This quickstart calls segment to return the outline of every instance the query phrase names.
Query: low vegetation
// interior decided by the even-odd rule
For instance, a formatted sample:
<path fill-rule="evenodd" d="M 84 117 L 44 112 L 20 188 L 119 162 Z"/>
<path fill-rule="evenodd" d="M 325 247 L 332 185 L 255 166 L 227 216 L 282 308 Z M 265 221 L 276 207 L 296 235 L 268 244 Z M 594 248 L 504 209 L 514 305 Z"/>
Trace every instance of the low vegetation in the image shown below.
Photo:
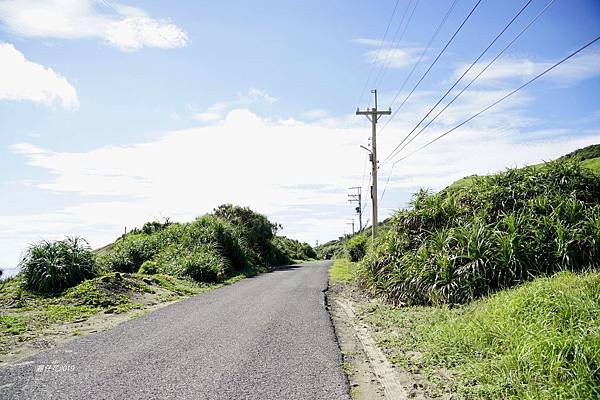
<path fill-rule="evenodd" d="M 450 309 L 446 306 L 425 307 L 419 306 L 397 308 L 381 304 L 371 304 L 362 309 L 362 316 L 373 327 L 377 341 L 386 351 L 391 361 L 409 371 L 430 376 L 429 381 L 434 385 L 429 390 L 431 395 L 458 391 L 462 398 L 494 399 L 593 399 L 600 397 L 600 273 L 587 273 L 579 275 L 571 272 L 561 272 L 549 278 L 539 278 L 516 288 L 504 291 L 466 305 Z M 452 380 L 438 378 L 447 375 L 439 371 L 451 370 Z"/>
<path fill-rule="evenodd" d="M 284 237 L 276 237 L 277 225 L 272 223 L 264 216 L 249 209 L 230 205 L 224 205 L 215 209 L 214 213 L 205 215 L 190 223 L 161 223 L 146 224 L 142 230 L 133 231 L 120 239 L 109 249 L 103 251 L 99 258 L 100 265 L 106 270 L 124 272 L 160 273 L 178 276 L 187 276 L 199 282 L 220 282 L 232 275 L 248 269 L 259 271 L 265 271 L 275 266 L 289 263 L 295 259 L 311 259 L 314 253 L 310 246 Z"/>
<path fill-rule="evenodd" d="M 346 283 L 351 282 L 355 279 L 356 275 L 356 264 L 346 259 L 338 258 L 334 262 L 329 271 L 329 279 L 331 283 Z"/>
<path fill-rule="evenodd" d="M 199 283 L 189 279 L 183 279 L 165 275 L 153 275 L 109 273 L 84 281 L 79 284 L 60 293 L 43 295 L 32 292 L 24 288 L 19 276 L 5 281 L 4 289 L 0 293 L 0 361 L 21 346 L 40 338 L 42 347 L 47 341 L 46 337 L 50 335 L 64 336 L 74 334 L 71 323 L 85 321 L 93 317 L 102 325 L 103 320 L 119 314 L 133 315 L 150 307 L 165 302 L 178 300 L 190 295 L 201 293 L 239 279 L 234 277 L 220 284 Z"/>
<path fill-rule="evenodd" d="M 367 247 L 367 239 L 365 233 L 361 233 L 350 238 L 346 243 L 346 249 L 349 259 L 354 262 L 362 260 L 366 253 Z"/>
<path fill-rule="evenodd" d="M 324 259 L 348 258 L 354 261 L 358 261 L 362 259 L 371 243 L 371 229 L 365 229 L 353 235 L 346 235 L 336 240 L 333 240 L 316 247 L 315 250 L 319 258 Z M 387 220 L 379 224 L 380 231 L 386 232 L 388 222 Z"/>
<path fill-rule="evenodd" d="M 573 152 L 554 161 L 486 176 L 469 175 L 436 194 L 422 189 L 415 196 L 408 210 L 400 210 L 384 223 L 383 232 L 375 243 L 367 242 L 366 254 L 361 262 L 336 261 L 330 272 L 330 281 L 359 285 L 378 300 L 368 302 L 358 297 L 360 319 L 372 328 L 372 334 L 391 361 L 421 379 L 426 376 L 426 394 L 432 397 L 448 395 L 468 399 L 583 399 L 600 398 L 600 254 L 600 144 Z M 353 237 L 325 244 L 327 249 L 337 249 L 342 256 L 361 259 L 354 247 L 362 241 Z"/>
<path fill-rule="evenodd" d="M 20 263 L 21 271 L 17 276 L 2 282 L 3 289 L 0 293 L 0 356 L 9 352 L 17 345 L 54 332 L 57 325 L 87 319 L 97 314 L 120 314 L 210 290 L 296 260 L 307 260 L 315 257 L 316 253 L 308 244 L 276 235 L 279 226 L 271 222 L 263 215 L 246 208 L 230 205 L 224 205 L 190 223 L 149 222 L 121 237 L 114 243 L 93 252 L 82 238 L 71 238 L 53 242 L 45 241 L 29 246 Z"/>
<path fill-rule="evenodd" d="M 598 267 L 600 260 L 600 175 L 573 160 L 546 163 L 543 167 L 514 169 L 496 175 L 471 178 L 474 182 L 463 190 L 445 191 L 434 194 L 424 190 L 416 194 L 409 209 L 398 211 L 389 221 L 387 231 L 370 250 L 362 263 L 361 280 L 366 288 L 395 305 L 409 305 L 452 304 L 465 303 L 498 290 L 511 287 L 539 276 L 549 275 L 560 270 L 583 271 Z"/>
<path fill-rule="evenodd" d="M 290 259 L 299 261 L 308 260 L 312 260 L 317 258 L 317 253 L 309 244 L 305 243 L 283 236 L 275 236 L 273 240 L 275 247 L 279 249 L 285 253 Z"/>

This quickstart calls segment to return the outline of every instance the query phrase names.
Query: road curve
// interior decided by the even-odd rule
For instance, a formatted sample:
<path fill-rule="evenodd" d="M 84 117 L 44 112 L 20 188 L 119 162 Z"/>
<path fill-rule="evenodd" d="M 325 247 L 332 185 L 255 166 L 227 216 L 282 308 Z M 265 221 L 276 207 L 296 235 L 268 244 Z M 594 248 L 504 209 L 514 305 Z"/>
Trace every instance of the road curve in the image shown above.
<path fill-rule="evenodd" d="M 329 261 L 292 266 L 270 273 L 243 280 L 233 285 L 191 298 L 121 324 L 111 330 L 80 338 L 53 349 L 40 353 L 23 363 L 0 369 L 0 399 L 278 399 L 349 399 L 347 381 L 343 371 L 341 355 L 324 301 L 323 291 L 326 286 Z"/>

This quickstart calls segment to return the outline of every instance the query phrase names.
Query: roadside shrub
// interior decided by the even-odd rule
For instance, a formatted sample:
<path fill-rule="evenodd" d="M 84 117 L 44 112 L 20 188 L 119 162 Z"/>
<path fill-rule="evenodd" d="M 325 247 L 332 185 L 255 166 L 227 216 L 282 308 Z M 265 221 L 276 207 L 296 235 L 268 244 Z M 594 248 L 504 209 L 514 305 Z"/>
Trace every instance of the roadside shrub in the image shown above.
<path fill-rule="evenodd" d="M 137 272 L 140 267 L 144 262 L 152 259 L 160 250 L 163 245 L 161 234 L 131 233 L 114 243 L 113 248 L 106 254 L 100 257 L 101 264 L 109 270 L 114 271 L 128 273 Z"/>
<path fill-rule="evenodd" d="M 199 247 L 193 252 L 184 255 L 177 260 L 177 275 L 187 276 L 199 282 L 218 282 L 224 280 L 228 275 L 230 267 L 228 260 L 224 257 L 220 255 L 218 251 L 212 246 L 205 245 Z"/>
<path fill-rule="evenodd" d="M 292 260 L 306 260 L 313 259 L 317 257 L 317 255 L 315 251 L 309 244 L 285 237 L 286 236 L 277 236 L 273 238 L 273 244 L 287 257 L 283 260 L 285 264 L 286 263 Z"/>
<path fill-rule="evenodd" d="M 349 257 L 351 261 L 356 262 L 362 260 L 366 253 L 367 248 L 367 241 L 364 236 L 359 234 L 354 236 L 346 242 L 346 249 Z"/>
<path fill-rule="evenodd" d="M 159 266 L 157 262 L 155 261 L 145 261 L 142 265 L 138 271 L 138 273 L 151 275 L 159 273 Z"/>
<path fill-rule="evenodd" d="M 473 177 L 473 183 L 467 187 L 433 194 L 422 190 L 415 195 L 410 209 L 397 212 L 390 220 L 389 229 L 375 244 L 362 262 L 360 280 L 364 286 L 396 305 L 464 303 L 504 288 L 511 287 L 538 276 L 548 275 L 560 270 L 580 271 L 598 267 L 600 262 L 600 176 L 572 161 L 558 161 L 539 166 L 515 169 L 487 177 Z"/>
<path fill-rule="evenodd" d="M 84 280 L 96 276 L 98 272 L 95 257 L 85 239 L 74 237 L 59 241 L 43 241 L 30 246 L 27 250 L 20 263 L 22 281 L 25 288 L 34 292 L 46 294 L 57 293 L 67 288 L 75 286 Z"/>
<path fill-rule="evenodd" d="M 117 241 L 99 257 L 100 265 L 109 270 L 123 272 L 137 272 L 149 274 L 162 273 L 172 275 L 188 276 L 200 282 L 220 281 L 236 272 L 250 268 L 260 272 L 274 266 L 290 263 L 292 257 L 304 259 L 311 254 L 312 248 L 305 244 L 285 238 L 275 237 L 277 226 L 273 224 L 264 216 L 249 209 L 230 205 L 223 205 L 215 210 L 215 214 L 207 214 L 190 223 L 150 222 L 145 224 L 143 228 L 134 230 Z"/>
<path fill-rule="evenodd" d="M 265 267 L 276 265 L 278 263 L 277 256 L 278 252 L 274 249 L 272 241 L 278 228 L 278 225 L 270 222 L 267 217 L 259 213 L 253 211 L 247 207 L 242 207 L 229 204 L 218 206 L 213 212 L 214 216 L 221 218 L 231 224 L 237 232 L 240 238 L 247 248 L 251 250 L 250 256 L 254 265 Z"/>

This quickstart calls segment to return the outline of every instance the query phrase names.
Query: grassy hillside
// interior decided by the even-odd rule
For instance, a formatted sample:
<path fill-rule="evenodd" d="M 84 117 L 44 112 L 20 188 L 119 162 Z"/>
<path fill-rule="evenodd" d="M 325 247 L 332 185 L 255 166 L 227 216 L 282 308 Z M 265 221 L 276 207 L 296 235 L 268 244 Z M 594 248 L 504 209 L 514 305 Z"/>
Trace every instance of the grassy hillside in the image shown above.
<path fill-rule="evenodd" d="M 413 307 L 397 308 L 374 303 L 361 310 L 361 317 L 374 328 L 375 338 L 387 353 L 391 361 L 406 370 L 430 376 L 430 394 L 435 395 L 457 391 L 461 398 L 494 399 L 600 399 L 600 273 L 575 274 L 570 272 L 562 272 L 550 278 L 540 278 L 514 289 L 506 290 L 462 307 Z"/>
<path fill-rule="evenodd" d="M 579 162 L 581 166 L 596 173 L 600 174 L 600 145 L 590 145 L 559 158 L 560 161 L 575 161 Z M 354 235 L 348 235 L 328 242 L 314 248 L 320 258 L 327 256 L 335 258 L 348 256 L 346 244 Z M 471 187 L 478 182 L 478 179 L 483 178 L 476 175 L 472 175 L 459 179 L 451 184 L 442 191 L 453 194 L 463 192 Z M 390 225 L 391 217 L 380 223 L 380 231 L 386 231 Z M 546 164 L 544 163 L 525 167 L 525 169 L 543 168 Z M 366 229 L 365 231 L 357 233 L 356 235 L 364 235 L 367 239 L 370 234 L 370 229 Z"/>
<path fill-rule="evenodd" d="M 485 177 L 475 177 L 471 187 L 455 191 L 445 191 L 435 194 L 423 191 L 416 194 L 410 209 L 397 212 L 391 219 L 388 230 L 370 250 L 362 264 L 362 282 L 369 290 L 395 304 L 416 304 L 463 303 L 534 278 L 565 269 L 579 271 L 598 267 L 600 260 L 600 175 L 584 167 L 578 161 L 564 160 L 548 163 L 538 168 L 511 169 L 499 174 Z"/>
<path fill-rule="evenodd" d="M 359 314 L 362 320 L 369 324 L 379 345 L 393 362 L 411 373 L 427 377 L 426 393 L 434 397 L 448 394 L 467 399 L 583 399 L 600 398 L 600 166 L 600 146 L 594 145 L 571 153 L 555 161 L 507 171 L 489 176 L 468 176 L 435 194 L 424 190 L 416 194 L 409 208 L 395 213 L 385 224 L 385 231 L 376 242 L 367 246 L 367 253 L 360 263 L 336 262 L 331 272 L 331 282 L 354 282 L 381 301 L 364 302 Z M 344 247 L 347 255 L 353 238 L 345 238 Z"/>

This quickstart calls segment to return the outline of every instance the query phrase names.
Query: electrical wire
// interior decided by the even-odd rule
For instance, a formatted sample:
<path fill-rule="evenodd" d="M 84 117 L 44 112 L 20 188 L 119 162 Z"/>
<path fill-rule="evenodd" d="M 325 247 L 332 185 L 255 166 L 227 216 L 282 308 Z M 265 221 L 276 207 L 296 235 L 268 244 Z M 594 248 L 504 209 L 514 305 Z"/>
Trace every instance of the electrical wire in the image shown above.
<path fill-rule="evenodd" d="M 384 164 L 396 155 L 398 150 L 407 139 L 409 139 L 419 126 L 435 109 L 437 107 L 471 70 L 496 42 L 525 10 L 532 2 L 534 0 L 528 0 L 525 4 L 513 17 L 469 66 L 434 105 L 430 109 L 394 149 L 383 161 Z"/>
<path fill-rule="evenodd" d="M 421 53 L 417 61 L 413 66 L 400 88 L 397 92 L 392 101 L 390 107 L 393 107 L 395 104 L 397 99 L 412 76 L 417 67 L 419 66 L 428 50 L 430 49 L 431 45 L 437 36 L 439 32 L 447 20 L 449 16 L 457 4 L 458 0 L 454 0 L 450 7 L 447 11 L 442 20 L 438 25 L 423 51 Z M 387 124 L 379 131 L 380 135 Z"/>
<path fill-rule="evenodd" d="M 443 54 L 448 47 L 452 42 L 472 15 L 480 4 L 482 0 L 478 0 L 474 6 L 459 26 L 428 68 L 415 85 L 400 105 L 392 114 L 382 129 L 383 130 L 393 119 L 398 112 L 402 107 L 408 100 L 420 84 L 428 74 Z"/>
<path fill-rule="evenodd" d="M 459 92 L 429 121 L 408 141 L 396 152 L 396 155 L 400 153 L 418 136 L 428 127 L 459 97 L 501 56 L 503 55 L 506 50 L 512 46 L 522 35 L 526 31 L 534 24 L 556 0 L 552 0 L 520 31 L 515 38 L 504 47 L 481 71 Z"/>
<path fill-rule="evenodd" d="M 399 39 L 394 41 L 392 45 L 391 50 L 397 49 L 404 38 L 407 30 L 412 20 L 417 7 L 419 4 L 420 0 L 416 0 L 409 17 L 405 25 L 401 35 Z M 391 63 L 392 58 L 389 53 L 388 56 L 385 60 L 386 61 L 384 67 L 382 68 L 378 77 L 375 81 L 373 85 L 374 89 L 378 87 L 382 81 Z M 401 26 L 397 27 L 400 28 Z"/>
<path fill-rule="evenodd" d="M 396 13 L 397 7 L 399 3 L 399 0 L 396 0 L 394 7 L 383 36 L 378 49 L 375 60 L 371 63 L 371 67 L 366 81 L 361 91 L 358 99 L 356 103 L 359 104 L 364 96 L 367 87 L 373 73 L 374 69 L 379 57 L 379 55 L 382 49 L 390 27 Z"/>
<path fill-rule="evenodd" d="M 436 142 L 472 120 L 519 91 L 568 60 L 595 43 L 600 40 L 600 36 L 597 37 L 562 59 L 523 84 L 480 111 L 449 130 L 428 142 L 407 155 L 397 160 L 394 164 L 406 159 L 421 150 Z"/>

